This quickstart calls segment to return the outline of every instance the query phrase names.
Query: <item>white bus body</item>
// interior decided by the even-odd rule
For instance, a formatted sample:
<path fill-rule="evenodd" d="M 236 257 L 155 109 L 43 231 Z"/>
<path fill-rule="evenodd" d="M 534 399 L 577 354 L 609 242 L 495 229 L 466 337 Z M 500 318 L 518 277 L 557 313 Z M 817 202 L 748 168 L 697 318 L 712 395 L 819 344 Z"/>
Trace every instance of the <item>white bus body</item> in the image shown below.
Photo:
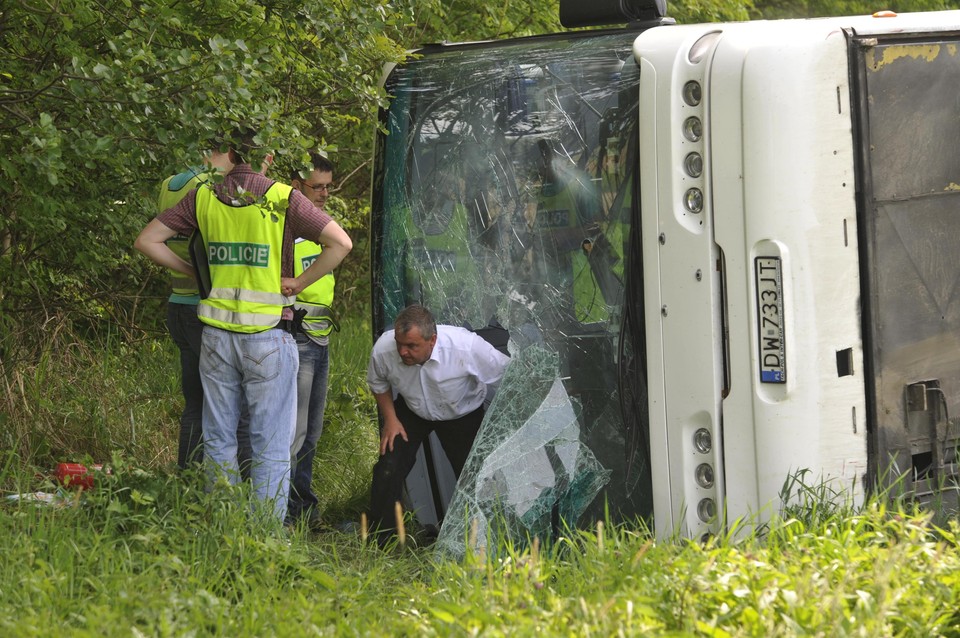
<path fill-rule="evenodd" d="M 442 323 L 478 323 L 493 315 L 511 332 L 511 352 L 523 349 L 516 337 L 536 331 L 544 348 L 559 353 L 559 373 L 579 418 L 580 441 L 609 470 L 609 483 L 596 496 L 627 516 L 651 517 L 659 535 L 719 533 L 736 518 L 764 521 L 780 507 L 783 483 L 798 472 L 854 498 L 895 481 L 920 498 L 951 486 L 956 474 L 957 414 L 960 409 L 960 286 L 960 257 L 954 247 L 960 226 L 960 12 L 635 28 L 630 54 L 606 58 L 592 49 L 590 35 L 440 47 L 387 82 L 395 98 L 383 121 L 390 134 L 379 138 L 374 185 L 374 326 L 379 335 L 400 307 L 415 300 L 432 306 Z M 553 161 L 573 175 L 580 193 L 557 205 L 556 170 L 542 170 Z M 604 310 L 584 310 L 585 286 L 576 289 L 587 267 Z M 422 220 L 442 210 L 447 227 L 431 236 Z M 465 260 L 473 270 L 452 292 L 442 285 L 462 275 Z M 573 233 L 581 243 L 570 249 L 557 238 Z M 436 499 L 414 489 L 413 506 Z M 594 502 L 584 519 L 603 515 Z M 590 385 L 605 378 L 611 394 Z M 459 487 L 480 491 L 469 476 Z M 536 275 L 552 268 L 571 276 Z M 642 322 L 631 316 L 631 307 L 642 308 Z M 439 480 L 420 465 L 423 480 Z"/>

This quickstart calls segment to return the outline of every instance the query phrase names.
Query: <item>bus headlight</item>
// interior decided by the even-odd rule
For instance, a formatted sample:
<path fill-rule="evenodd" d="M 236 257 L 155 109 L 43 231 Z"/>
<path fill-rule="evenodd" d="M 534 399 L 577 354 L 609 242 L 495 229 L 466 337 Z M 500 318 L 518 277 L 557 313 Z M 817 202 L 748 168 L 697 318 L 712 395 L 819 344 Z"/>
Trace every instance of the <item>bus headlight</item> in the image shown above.
<path fill-rule="evenodd" d="M 691 188 L 686 191 L 684 198 L 684 204 L 688 211 L 692 213 L 700 213 L 703 209 L 703 194 L 701 190 L 697 188 Z"/>
<path fill-rule="evenodd" d="M 701 155 L 695 152 L 691 152 L 684 158 L 684 168 L 686 173 L 691 177 L 697 178 L 702 174 L 703 168 L 703 160 Z"/>
<path fill-rule="evenodd" d="M 690 80 L 683 86 L 683 99 L 686 104 L 690 106 L 697 106 L 700 104 L 702 97 L 702 90 L 699 82 Z"/>
<path fill-rule="evenodd" d="M 688 117 L 683 124 L 683 134 L 685 138 L 691 142 L 697 142 L 701 139 L 703 131 L 702 130 L 702 124 L 699 118 L 695 117 Z"/>
<path fill-rule="evenodd" d="M 712 448 L 712 436 L 709 430 L 702 428 L 696 430 L 694 434 L 694 445 L 697 451 L 701 453 L 706 454 L 710 452 Z"/>
<path fill-rule="evenodd" d="M 706 463 L 702 463 L 696 468 L 695 473 L 696 480 L 699 485 L 704 488 L 711 488 L 714 484 L 714 471 L 711 465 Z"/>
<path fill-rule="evenodd" d="M 717 509 L 714 500 L 710 498 L 705 498 L 700 501 L 697 508 L 698 516 L 702 522 L 709 522 L 715 518 Z"/>

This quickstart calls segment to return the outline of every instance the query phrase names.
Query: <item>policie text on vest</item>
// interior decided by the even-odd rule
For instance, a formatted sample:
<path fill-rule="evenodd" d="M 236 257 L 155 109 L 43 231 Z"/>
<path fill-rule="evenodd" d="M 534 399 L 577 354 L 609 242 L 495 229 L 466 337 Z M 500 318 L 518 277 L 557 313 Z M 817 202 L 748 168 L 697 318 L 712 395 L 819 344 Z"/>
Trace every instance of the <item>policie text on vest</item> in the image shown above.
<path fill-rule="evenodd" d="M 258 244 L 242 242 L 211 242 L 207 245 L 209 265 L 234 265 L 264 268 L 268 267 L 270 251 L 270 246 L 265 244 Z"/>

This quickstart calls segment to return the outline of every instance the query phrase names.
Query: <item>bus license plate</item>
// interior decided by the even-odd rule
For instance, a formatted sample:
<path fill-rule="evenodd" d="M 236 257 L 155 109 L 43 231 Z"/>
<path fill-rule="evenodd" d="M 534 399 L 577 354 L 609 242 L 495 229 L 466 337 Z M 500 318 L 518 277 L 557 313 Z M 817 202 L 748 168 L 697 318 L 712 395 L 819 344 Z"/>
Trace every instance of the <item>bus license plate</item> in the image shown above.
<path fill-rule="evenodd" d="M 786 367 L 784 333 L 783 296 L 781 273 L 781 261 L 779 257 L 756 257 L 755 262 L 755 275 L 756 279 L 759 349 L 759 370 L 761 383 L 786 383 Z"/>

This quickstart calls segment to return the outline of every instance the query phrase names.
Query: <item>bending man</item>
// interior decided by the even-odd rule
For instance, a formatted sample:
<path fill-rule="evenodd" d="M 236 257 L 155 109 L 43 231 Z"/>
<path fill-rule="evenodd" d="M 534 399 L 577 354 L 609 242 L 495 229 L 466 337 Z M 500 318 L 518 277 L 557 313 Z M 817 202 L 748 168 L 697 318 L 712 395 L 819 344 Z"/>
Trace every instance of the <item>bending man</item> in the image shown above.
<path fill-rule="evenodd" d="M 428 309 L 412 304 L 399 313 L 392 329 L 384 333 L 374 345 L 368 368 L 367 379 L 383 418 L 380 440 L 380 458 L 374 467 L 371 491 L 371 526 L 379 532 L 378 540 L 382 544 L 393 531 L 395 504 L 401 497 L 404 480 L 415 463 L 418 448 L 428 435 L 435 431 L 457 476 L 461 473 L 483 418 L 484 409 L 504 374 L 509 358 L 476 334 L 463 328 L 436 324 Z"/>

